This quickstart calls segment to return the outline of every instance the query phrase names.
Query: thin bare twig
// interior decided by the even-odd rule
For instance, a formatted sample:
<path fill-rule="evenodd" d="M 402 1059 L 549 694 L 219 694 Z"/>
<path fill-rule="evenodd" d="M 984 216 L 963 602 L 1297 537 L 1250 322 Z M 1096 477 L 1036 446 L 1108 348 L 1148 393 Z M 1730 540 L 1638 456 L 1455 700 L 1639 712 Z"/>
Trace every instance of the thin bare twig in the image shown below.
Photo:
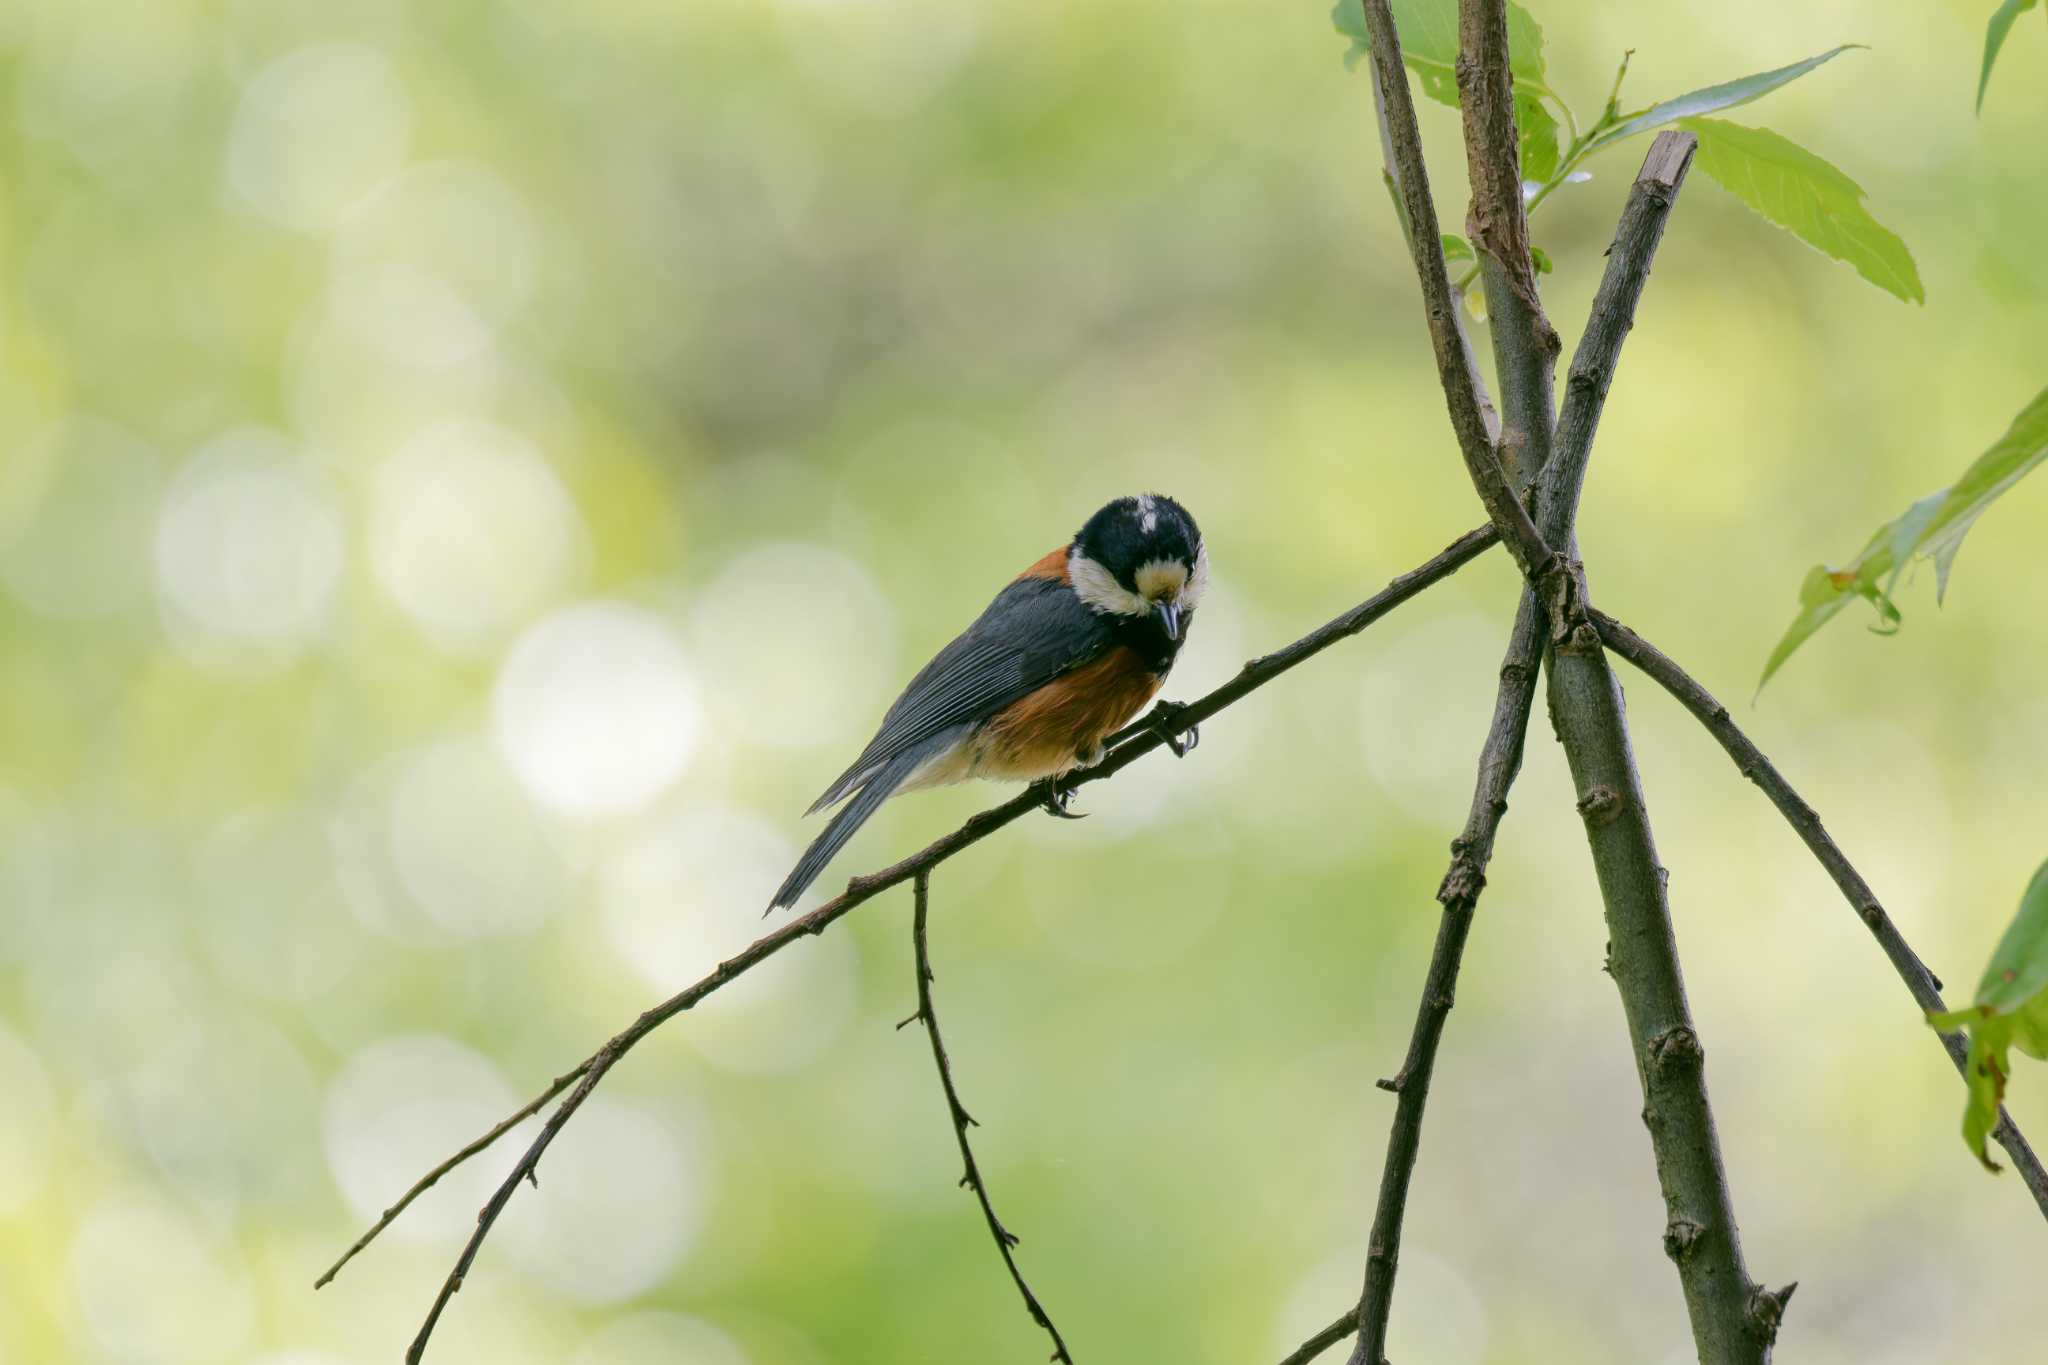
<path fill-rule="evenodd" d="M 934 978 L 928 950 L 929 869 L 920 870 L 913 879 L 914 907 L 912 930 L 918 1004 L 916 1012 L 897 1027 L 920 1021 L 926 1030 L 964 1165 L 960 1184 L 975 1193 L 991 1235 L 1032 1319 L 1049 1334 L 1055 1347 L 1051 1360 L 1074 1365 L 1065 1341 L 1022 1274 L 1012 1251 L 1020 1239 L 1008 1230 L 997 1215 L 975 1157 L 966 1129 L 979 1125 L 960 1100 L 937 1019 L 931 988 Z"/>
<path fill-rule="evenodd" d="M 1739 771 L 1762 790 L 1830 876 L 1859 920 L 1864 923 L 1923 1012 L 1945 1013 L 1940 983 L 1908 944 L 1863 877 L 1853 867 L 1825 829 L 1817 812 L 1804 801 L 1760 750 L 1733 721 L 1729 711 L 1680 666 L 1624 624 L 1596 610 L 1592 618 L 1606 645 L 1657 683 L 1701 722 L 1735 763 Z M 2010 1116 L 2002 1109 L 1992 1136 L 2005 1148 L 2044 1216 L 2048 1216 L 2048 1173 Z M 1960 1074 L 1967 1076 L 1967 1046 L 1960 1031 L 1941 1032 L 1938 1037 Z"/>
<path fill-rule="evenodd" d="M 907 881 L 1041 806 L 1046 784 L 1035 784 L 1013 798 L 981 812 L 919 852 L 883 870 L 852 879 L 843 893 L 758 939 L 703 978 L 642 1014 L 569 1075 L 580 1077 L 479 1214 L 478 1222 L 407 1354 L 409 1365 L 417 1365 L 441 1313 L 462 1283 L 484 1241 L 522 1179 L 531 1179 L 546 1149 L 616 1061 L 653 1030 L 802 937 L 817 934 L 882 891 Z M 1246 663 L 1237 675 L 1190 705 L 1163 705 L 1148 719 L 1128 729 L 1101 763 L 1060 780 L 1065 791 L 1112 777 L 1130 764 L 1343 639 L 1357 634 L 1397 607 L 1458 570 L 1498 541 L 1497 531 L 1488 524 L 1471 530 L 1429 560 L 1392 580 L 1386 588 L 1293 643 Z M 436 1170 L 436 1179 L 482 1149 L 549 1098 L 547 1094 Z"/>
<path fill-rule="evenodd" d="M 1480 758 L 1467 824 L 1452 845 L 1452 860 L 1436 894 L 1443 909 L 1406 1057 L 1396 1076 L 1377 1085 L 1398 1095 L 1369 1242 L 1364 1285 L 1354 1319 L 1360 1335 L 1351 1360 L 1376 1365 L 1383 1360 L 1410 1181 L 1419 1154 L 1422 1126 L 1437 1050 L 1453 1002 L 1464 949 L 1507 798 L 1520 766 L 1539 668 L 1546 621 L 1533 594 L 1525 590 L 1500 672 L 1492 724 Z"/>
<path fill-rule="evenodd" d="M 377 1221 L 314 1282 L 316 1290 L 333 1280 L 342 1268 L 394 1221 L 416 1199 L 454 1169 L 490 1146 L 511 1129 L 540 1111 L 549 1102 L 583 1075 L 591 1063 L 587 1060 L 554 1081 L 530 1102 L 428 1172 L 382 1213 Z"/>
<path fill-rule="evenodd" d="M 1280 1361 L 1278 1365 L 1307 1365 L 1329 1348 L 1357 1331 L 1358 1312 L 1354 1307 L 1312 1336 L 1293 1352 Z"/>

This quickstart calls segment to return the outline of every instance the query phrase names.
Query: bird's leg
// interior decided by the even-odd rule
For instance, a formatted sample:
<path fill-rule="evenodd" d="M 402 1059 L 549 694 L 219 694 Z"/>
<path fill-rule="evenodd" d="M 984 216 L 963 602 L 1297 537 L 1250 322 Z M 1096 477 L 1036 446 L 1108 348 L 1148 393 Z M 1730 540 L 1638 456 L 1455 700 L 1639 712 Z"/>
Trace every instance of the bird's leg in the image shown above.
<path fill-rule="evenodd" d="M 1073 795 L 1073 789 L 1064 785 L 1058 778 L 1045 779 L 1040 805 L 1048 814 L 1060 819 L 1086 819 L 1086 813 L 1070 811 L 1068 807 Z"/>

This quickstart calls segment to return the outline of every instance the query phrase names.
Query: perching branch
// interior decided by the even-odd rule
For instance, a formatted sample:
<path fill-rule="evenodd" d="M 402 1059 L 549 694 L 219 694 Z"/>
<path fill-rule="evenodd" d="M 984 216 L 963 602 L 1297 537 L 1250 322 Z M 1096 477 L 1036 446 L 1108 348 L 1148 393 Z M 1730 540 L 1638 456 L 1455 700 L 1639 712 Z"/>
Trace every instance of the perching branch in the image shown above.
<path fill-rule="evenodd" d="M 1436 1053 L 1453 1000 L 1464 947 L 1509 792 L 1520 767 L 1546 624 L 1534 596 L 1525 590 L 1501 669 L 1491 728 L 1479 759 L 1478 774 L 1466 825 L 1452 845 L 1452 860 L 1436 894 L 1443 910 L 1406 1057 L 1396 1077 L 1377 1083 L 1398 1096 L 1369 1242 L 1364 1286 L 1354 1320 L 1360 1333 L 1352 1361 L 1378 1365 L 1384 1354 L 1409 1185 L 1419 1152 L 1422 1124 Z"/>
<path fill-rule="evenodd" d="M 581 1077 L 479 1213 L 478 1223 L 407 1354 L 408 1365 L 417 1365 L 441 1313 L 462 1283 L 486 1237 L 522 1180 L 531 1178 L 549 1145 L 618 1059 L 658 1027 L 807 934 L 815 935 L 881 892 L 924 872 L 1042 805 L 1045 784 L 1036 784 L 1009 800 L 976 814 L 955 830 L 893 866 L 851 880 L 843 893 L 758 939 L 703 978 L 645 1012 L 563 1079 Z M 1341 640 L 1360 633 L 1395 608 L 1449 576 L 1498 541 L 1497 531 L 1489 524 L 1469 531 L 1428 561 L 1390 581 L 1384 589 L 1295 642 L 1247 663 L 1236 676 L 1191 704 L 1159 708 L 1151 718 L 1127 729 L 1101 763 L 1060 780 L 1067 791 L 1108 777 Z M 442 1165 L 395 1207 L 401 1208 L 422 1189 L 483 1149 L 561 1090 L 562 1082 Z M 359 1250 L 396 1215 L 388 1214 L 357 1244 Z"/>
<path fill-rule="evenodd" d="M 1759 787 L 1797 833 L 1871 933 L 1920 1008 L 1929 1014 L 1946 1012 L 1939 983 L 1903 937 L 1875 895 L 1828 834 L 1819 817 L 1733 721 L 1728 710 L 1672 660 L 1618 620 L 1595 611 L 1592 618 L 1605 644 L 1651 678 L 1694 715 L 1730 756 L 1741 773 Z M 2002 1110 L 1992 1136 L 2005 1148 L 2044 1216 L 2048 1216 L 2048 1174 L 2013 1120 Z M 1962 1033 L 1950 1031 L 1938 1036 L 1960 1074 L 1967 1076 L 1967 1048 Z"/>
<path fill-rule="evenodd" d="M 1051 1361 L 1074 1365 L 1063 1338 L 1021 1273 L 1012 1250 L 1020 1239 L 1007 1230 L 996 1214 L 970 1144 L 967 1128 L 980 1125 L 966 1110 L 958 1094 L 936 1016 L 931 987 L 934 978 L 928 951 L 929 868 L 917 872 L 913 880 L 914 908 L 912 931 L 918 1002 L 917 1011 L 897 1027 L 921 1021 L 926 1030 L 965 1168 L 959 1184 L 974 1191 L 993 1239 L 1031 1317 L 1051 1336 L 1055 1348 Z"/>

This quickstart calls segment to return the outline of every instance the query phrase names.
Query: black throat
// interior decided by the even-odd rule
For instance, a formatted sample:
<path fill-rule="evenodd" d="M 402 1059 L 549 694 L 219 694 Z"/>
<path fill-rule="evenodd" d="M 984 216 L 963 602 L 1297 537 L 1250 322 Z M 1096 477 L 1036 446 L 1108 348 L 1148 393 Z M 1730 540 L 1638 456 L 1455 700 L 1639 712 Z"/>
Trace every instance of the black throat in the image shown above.
<path fill-rule="evenodd" d="M 1115 630 L 1117 642 L 1133 650 L 1152 673 L 1163 677 L 1172 666 L 1192 618 L 1192 613 L 1183 615 L 1180 622 L 1181 639 L 1168 639 L 1163 622 L 1156 612 L 1149 612 L 1142 616 L 1125 616 L 1116 618 Z"/>

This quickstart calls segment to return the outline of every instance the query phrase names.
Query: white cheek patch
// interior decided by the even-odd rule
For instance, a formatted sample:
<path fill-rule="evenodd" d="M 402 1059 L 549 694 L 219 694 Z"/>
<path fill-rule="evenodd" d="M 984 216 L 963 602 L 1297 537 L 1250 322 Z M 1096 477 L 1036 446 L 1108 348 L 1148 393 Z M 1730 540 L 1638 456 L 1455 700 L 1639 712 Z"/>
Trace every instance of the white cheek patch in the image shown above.
<path fill-rule="evenodd" d="M 1069 558 L 1069 579 L 1077 595 L 1086 603 L 1097 610 L 1119 615 L 1140 616 L 1151 611 L 1151 604 L 1140 596 L 1124 588 L 1104 566 L 1076 550 Z"/>

